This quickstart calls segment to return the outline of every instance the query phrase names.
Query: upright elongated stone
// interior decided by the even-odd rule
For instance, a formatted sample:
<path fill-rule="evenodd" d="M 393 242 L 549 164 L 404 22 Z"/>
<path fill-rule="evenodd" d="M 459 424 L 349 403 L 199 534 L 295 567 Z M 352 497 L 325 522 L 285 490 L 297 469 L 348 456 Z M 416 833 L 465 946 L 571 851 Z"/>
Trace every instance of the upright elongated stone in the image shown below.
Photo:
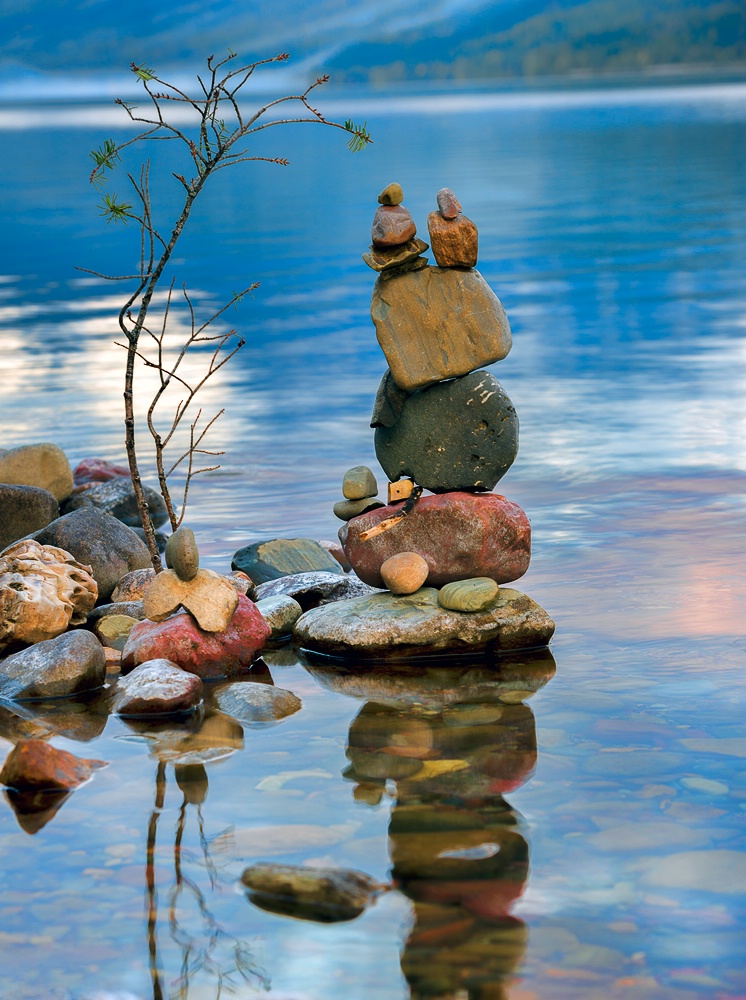
<path fill-rule="evenodd" d="M 442 382 L 414 393 L 404 400 L 397 420 L 390 426 L 378 426 L 375 431 L 375 447 L 377 459 L 391 481 L 405 474 L 426 489 L 436 493 L 452 491 L 491 490 L 512 465 L 518 451 L 518 417 L 510 400 L 498 381 L 487 371 L 478 371 L 463 377 Z"/>
<path fill-rule="evenodd" d="M 375 282 L 370 310 L 378 341 L 385 355 L 395 382 L 402 389 L 411 392 L 438 381 L 461 376 L 507 357 L 512 344 L 509 322 L 500 301 L 478 271 L 428 267 Z"/>

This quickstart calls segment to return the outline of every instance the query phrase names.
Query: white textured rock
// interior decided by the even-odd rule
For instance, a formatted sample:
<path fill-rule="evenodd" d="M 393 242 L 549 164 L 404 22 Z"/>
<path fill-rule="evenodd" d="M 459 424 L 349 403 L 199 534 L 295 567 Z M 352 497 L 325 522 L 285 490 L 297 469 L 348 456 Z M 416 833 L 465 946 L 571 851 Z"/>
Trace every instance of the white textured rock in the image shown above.
<path fill-rule="evenodd" d="M 199 677 L 180 669 L 177 665 L 166 659 L 156 659 L 142 663 L 127 675 L 119 680 L 112 710 L 123 716 L 140 716 L 161 715 L 186 712 L 196 707 L 201 699 L 203 686 Z"/>

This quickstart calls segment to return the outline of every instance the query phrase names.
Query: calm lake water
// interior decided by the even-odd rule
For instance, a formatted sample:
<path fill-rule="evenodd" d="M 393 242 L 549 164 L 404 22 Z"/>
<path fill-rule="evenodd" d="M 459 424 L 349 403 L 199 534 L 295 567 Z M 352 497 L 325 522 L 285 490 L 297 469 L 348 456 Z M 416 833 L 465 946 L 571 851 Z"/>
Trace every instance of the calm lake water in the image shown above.
<path fill-rule="evenodd" d="M 6 793 L 0 804 L 0 997 L 76 1000 L 97 990 L 207 1000 L 223 995 L 294 1000 L 434 998 L 458 1000 L 743 999 L 746 914 L 746 735 L 743 730 L 746 653 L 746 85 L 540 94 L 318 98 L 326 114 L 367 120 L 376 144 L 353 156 L 338 133 L 308 126 L 265 133 L 255 155 L 288 156 L 290 168 L 256 164 L 223 174 L 198 208 L 177 264 L 203 317 L 253 279 L 262 286 L 229 317 L 248 344 L 202 399 L 206 412 L 226 408 L 211 440 L 225 451 L 220 471 L 195 482 L 189 514 L 207 566 L 225 571 L 236 548 L 274 535 L 334 538 L 338 523 L 331 513 L 346 467 L 375 463 L 369 414 L 384 364 L 368 313 L 374 276 L 362 262 L 378 191 L 399 180 L 422 236 L 439 187 L 451 186 L 480 230 L 480 269 L 505 304 L 514 332 L 514 351 L 494 369 L 521 416 L 521 453 L 498 488 L 528 511 L 534 530 L 533 565 L 520 584 L 558 623 L 551 652 L 521 666 L 541 688 L 526 705 L 513 668 L 448 666 L 362 678 L 302 663 L 286 649 L 265 656 L 271 678 L 303 699 L 303 710 L 272 727 L 247 726 L 211 710 L 190 725 L 143 731 L 107 716 L 104 702 L 0 709 L 2 753 L 23 733 L 44 733 L 59 747 L 110 763 L 68 799 L 31 818 Z M 94 454 L 122 461 L 121 350 L 113 345 L 120 290 L 73 267 L 126 274 L 137 258 L 136 232 L 107 227 L 97 214 L 86 152 L 116 130 L 117 112 L 97 107 L 0 109 L 3 253 L 0 284 L 1 446 L 53 440 L 75 461 Z M 396 886 L 353 922 L 326 924 L 268 912 L 249 901 L 237 885 L 244 867 L 258 860 L 351 867 Z M 161 145 L 152 147 L 154 175 L 170 166 Z"/>

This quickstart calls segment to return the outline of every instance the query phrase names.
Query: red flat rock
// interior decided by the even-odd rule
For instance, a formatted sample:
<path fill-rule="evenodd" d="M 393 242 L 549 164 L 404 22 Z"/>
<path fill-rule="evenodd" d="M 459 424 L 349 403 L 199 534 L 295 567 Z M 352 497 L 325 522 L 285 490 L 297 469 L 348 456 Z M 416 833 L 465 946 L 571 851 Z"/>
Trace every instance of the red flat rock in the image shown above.
<path fill-rule="evenodd" d="M 431 569 L 424 586 L 439 587 L 451 582 L 477 577 L 490 577 L 500 584 L 516 580 L 526 573 L 530 560 L 530 524 L 524 511 L 515 503 L 496 493 L 449 492 L 421 498 L 412 512 L 402 518 L 397 525 L 365 541 L 359 536 L 402 509 L 401 502 L 372 510 L 352 519 L 339 532 L 349 561 L 358 577 L 373 587 L 385 587 L 380 572 L 381 564 L 399 552 L 416 552 L 426 560 Z"/>

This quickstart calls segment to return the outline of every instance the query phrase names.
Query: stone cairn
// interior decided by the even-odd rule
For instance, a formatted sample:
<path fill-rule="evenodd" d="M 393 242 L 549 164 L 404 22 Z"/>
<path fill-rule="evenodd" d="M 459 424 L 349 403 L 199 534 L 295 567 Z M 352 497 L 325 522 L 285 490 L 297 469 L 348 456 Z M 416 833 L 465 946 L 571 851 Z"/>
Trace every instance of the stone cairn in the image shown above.
<path fill-rule="evenodd" d="M 386 647 L 386 640 L 375 641 L 365 622 L 388 614 L 399 652 L 407 656 L 428 645 L 428 629 L 436 649 L 523 648 L 546 645 L 555 627 L 545 611 L 520 592 L 499 587 L 524 575 L 530 561 L 530 523 L 518 504 L 492 491 L 515 460 L 518 444 L 518 417 L 501 384 L 483 367 L 504 359 L 513 345 L 509 323 L 500 301 L 476 269 L 478 232 L 450 188 L 437 192 L 437 209 L 427 217 L 435 267 L 422 256 L 429 244 L 417 238 L 414 220 L 404 205 L 401 186 L 393 182 L 380 193 L 372 228 L 372 246 L 362 259 L 379 274 L 372 295 L 371 314 L 388 366 L 377 392 L 372 419 L 376 456 L 389 480 L 387 504 L 380 502 L 374 472 L 362 465 L 349 470 L 343 479 L 343 500 L 334 505 L 334 513 L 346 523 L 339 533 L 348 561 L 359 578 L 373 587 L 389 589 L 389 594 L 358 600 L 347 616 L 348 640 L 316 611 L 302 619 L 300 639 L 309 648 L 340 654 Z M 417 637 L 400 638 L 401 629 L 409 631 L 415 608 L 427 619 Z M 456 612 L 461 622 L 445 636 L 443 612 Z"/>

